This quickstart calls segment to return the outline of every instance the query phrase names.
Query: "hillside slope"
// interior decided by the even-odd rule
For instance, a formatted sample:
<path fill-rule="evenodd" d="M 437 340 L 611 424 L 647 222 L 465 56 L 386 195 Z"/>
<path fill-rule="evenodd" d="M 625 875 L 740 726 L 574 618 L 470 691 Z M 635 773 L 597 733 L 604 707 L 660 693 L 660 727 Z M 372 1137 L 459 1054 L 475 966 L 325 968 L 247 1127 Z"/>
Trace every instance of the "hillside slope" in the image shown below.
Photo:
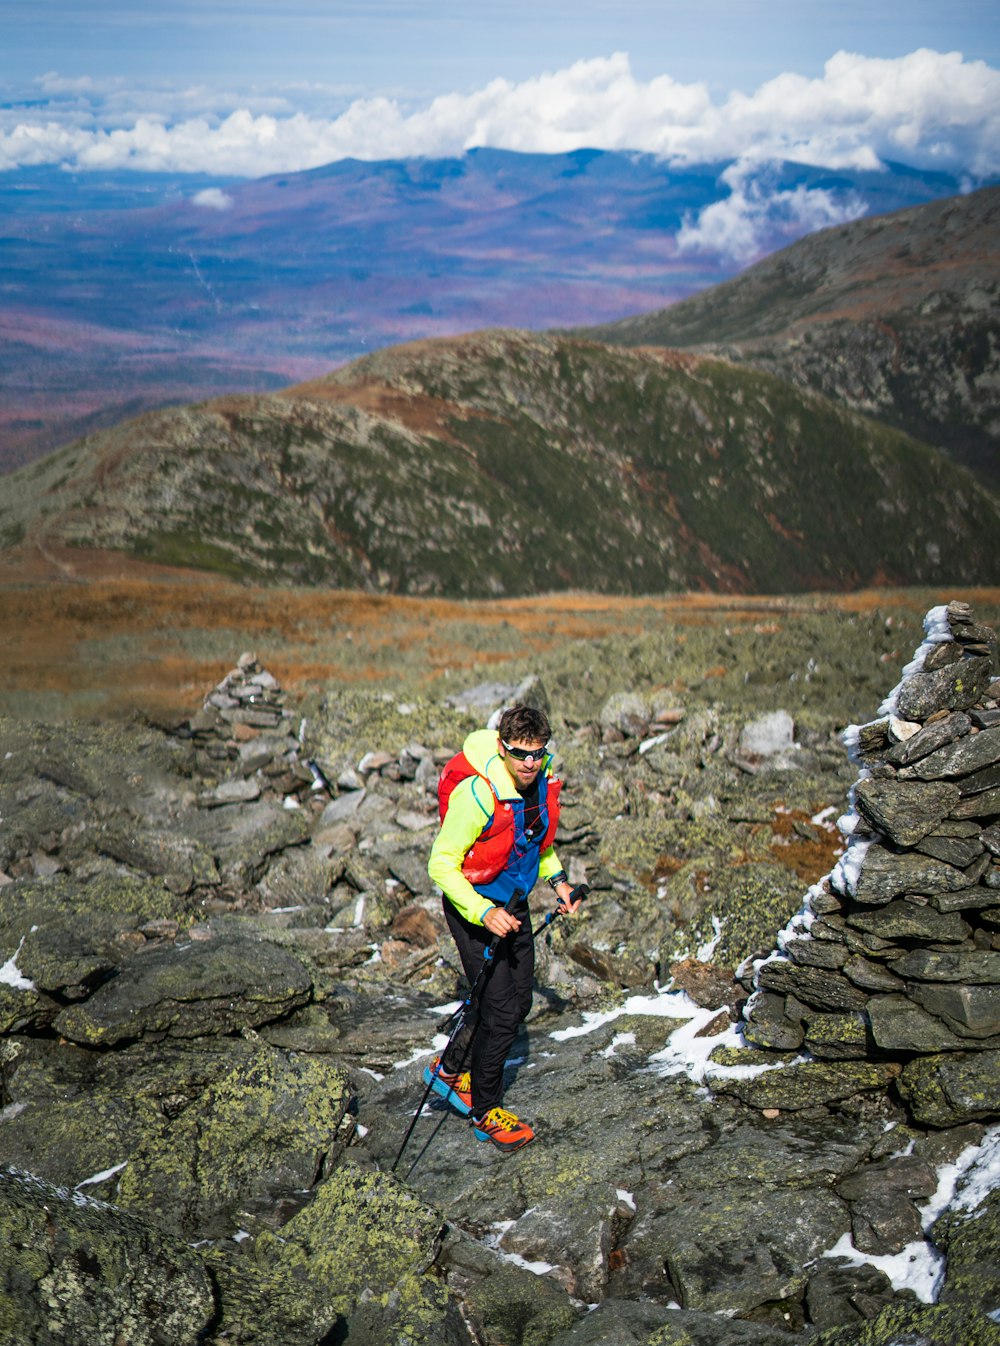
<path fill-rule="evenodd" d="M 1000 192 L 996 187 L 829 229 L 802 239 L 729 281 L 671 307 L 606 326 L 585 329 L 588 335 L 612 343 L 692 348 L 747 362 L 823 393 L 943 449 L 994 488 L 1000 487 Z"/>
<path fill-rule="evenodd" d="M 141 558 L 272 583 L 358 587 L 378 592 L 483 596 L 580 589 L 618 594 L 695 589 L 737 592 L 783 592 L 887 584 L 988 583 L 996 579 L 1000 501 L 927 447 L 759 371 L 669 351 L 631 351 L 573 339 L 500 331 L 389 349 L 281 395 L 236 397 L 155 413 L 80 442 L 8 477 L 0 516 L 0 542 L 7 547 L 65 545 L 123 550 Z"/>

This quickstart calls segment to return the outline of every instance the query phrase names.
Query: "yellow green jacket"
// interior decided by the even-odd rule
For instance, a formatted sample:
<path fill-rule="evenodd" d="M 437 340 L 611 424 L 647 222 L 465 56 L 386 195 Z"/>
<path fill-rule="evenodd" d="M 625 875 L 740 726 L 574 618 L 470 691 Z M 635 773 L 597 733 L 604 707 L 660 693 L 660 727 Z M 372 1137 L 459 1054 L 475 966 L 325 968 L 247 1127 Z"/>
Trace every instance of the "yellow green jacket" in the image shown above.
<path fill-rule="evenodd" d="M 516 880 L 506 873 L 490 884 L 473 885 L 462 872 L 463 860 L 493 816 L 498 800 L 518 804 L 520 796 L 497 750 L 499 740 L 495 730 L 476 730 L 468 736 L 463 745 L 464 756 L 480 775 L 473 774 L 460 782 L 452 792 L 441 828 L 433 844 L 428 861 L 428 874 L 462 916 L 474 924 L 481 925 L 487 912 L 496 904 L 505 904 Z M 549 846 L 538 856 L 537 877 L 546 879 L 560 872 L 562 868 L 553 847 Z M 542 770 L 547 779 L 552 779 L 552 758 L 546 755 Z M 535 875 L 533 863 L 527 865 L 526 896 Z M 518 874 L 516 881 L 525 885 L 524 874 Z"/>

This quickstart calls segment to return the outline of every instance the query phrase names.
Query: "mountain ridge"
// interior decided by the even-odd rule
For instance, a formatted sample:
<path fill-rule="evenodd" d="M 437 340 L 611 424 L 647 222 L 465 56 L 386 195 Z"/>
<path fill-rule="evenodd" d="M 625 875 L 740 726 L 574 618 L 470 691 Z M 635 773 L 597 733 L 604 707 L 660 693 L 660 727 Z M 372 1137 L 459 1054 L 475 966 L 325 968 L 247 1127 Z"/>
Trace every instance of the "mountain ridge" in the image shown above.
<path fill-rule="evenodd" d="M 497 326 L 535 329 L 605 321 L 683 297 L 730 276 L 746 264 L 720 250 L 681 247 L 680 236 L 712 204 L 748 214 L 757 256 L 811 227 L 813 200 L 827 211 L 881 211 L 959 191 L 956 178 L 892 164 L 884 172 L 827 170 L 791 163 L 766 165 L 742 189 L 754 198 L 746 202 L 729 185 L 727 161 L 679 168 L 648 155 L 586 150 L 547 156 L 481 149 L 448 160 L 343 161 L 306 171 L 244 181 L 172 174 L 63 173 L 37 168 L 0 176 L 0 265 L 5 282 L 0 319 L 0 470 L 8 470 L 96 428 L 158 406 L 196 401 L 228 391 L 269 392 L 388 344 Z"/>
<path fill-rule="evenodd" d="M 738 593 L 860 588 L 870 584 L 989 583 L 995 571 L 1000 501 L 928 447 L 760 371 L 685 352 L 620 348 L 552 334 L 489 330 L 386 349 L 310 383 L 269 396 L 231 396 L 200 405 L 154 413 L 89 438 L 12 475 L 0 513 L 0 542 L 7 548 L 53 545 L 120 550 L 144 560 L 186 566 L 267 584 L 323 585 L 389 593 L 484 597 L 580 589 L 635 594 L 697 589 Z"/>
<path fill-rule="evenodd" d="M 938 447 L 975 472 L 994 491 L 1000 483 L 1000 188 L 992 188 L 834 227 L 803 238 L 721 284 L 667 308 L 578 331 L 611 344 L 678 346 L 745 362 L 822 393 Z"/>

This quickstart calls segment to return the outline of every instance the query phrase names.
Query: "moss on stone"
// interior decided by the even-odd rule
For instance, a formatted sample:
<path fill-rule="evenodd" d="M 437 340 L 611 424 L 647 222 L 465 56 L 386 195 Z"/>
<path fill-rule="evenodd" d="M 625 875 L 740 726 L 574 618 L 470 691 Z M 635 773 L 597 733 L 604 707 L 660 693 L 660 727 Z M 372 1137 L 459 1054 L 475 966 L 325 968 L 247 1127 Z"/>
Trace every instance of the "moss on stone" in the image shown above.
<path fill-rule="evenodd" d="M 230 1333 L 229 1339 L 259 1346 L 304 1346 L 327 1335 L 338 1321 L 343 1325 L 361 1302 L 372 1298 L 395 1318 L 426 1334 L 413 1339 L 422 1342 L 444 1301 L 426 1273 L 435 1256 L 442 1227 L 441 1217 L 385 1174 L 344 1166 L 319 1185 L 311 1202 L 276 1232 L 259 1235 L 248 1260 L 211 1256 L 222 1299 L 222 1331 Z"/>
<path fill-rule="evenodd" d="M 748 1079 L 713 1078 L 707 1081 L 713 1092 L 735 1096 L 747 1105 L 757 1109 L 774 1108 L 793 1111 L 838 1101 L 862 1093 L 884 1089 L 898 1074 L 899 1067 L 890 1063 L 874 1063 L 858 1061 L 833 1062 L 807 1062 L 760 1074 Z"/>
<path fill-rule="evenodd" d="M 924 1304 L 897 1302 L 882 1310 L 874 1320 L 822 1332 L 811 1339 L 811 1346 L 900 1346 L 904 1343 L 911 1343 L 915 1346 L 1000 1346 L 1000 1326 L 984 1312 L 962 1306 Z"/>
<path fill-rule="evenodd" d="M 313 1184 L 324 1165 L 342 1145 L 337 1134 L 351 1096 L 344 1072 L 324 1057 L 287 1056 L 260 1043 L 243 1060 L 206 1090 L 193 1107 L 186 1108 L 173 1120 L 160 1121 L 134 1152 L 120 1182 L 118 1198 L 122 1206 L 153 1214 L 161 1224 L 188 1236 L 221 1237 L 235 1233 L 243 1210 L 264 1209 Z"/>

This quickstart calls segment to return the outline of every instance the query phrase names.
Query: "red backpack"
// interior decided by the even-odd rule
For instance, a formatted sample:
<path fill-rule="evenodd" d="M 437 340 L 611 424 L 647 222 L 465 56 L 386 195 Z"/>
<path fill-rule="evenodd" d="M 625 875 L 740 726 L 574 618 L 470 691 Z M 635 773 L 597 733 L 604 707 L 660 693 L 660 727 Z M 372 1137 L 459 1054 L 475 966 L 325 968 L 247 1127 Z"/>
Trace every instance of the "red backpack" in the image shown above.
<path fill-rule="evenodd" d="M 462 865 L 462 872 L 469 882 L 482 884 L 492 882 L 504 869 L 514 842 L 514 812 L 509 802 L 497 798 L 495 789 L 487 777 L 470 763 L 461 750 L 447 762 L 440 775 L 438 785 L 439 814 L 443 823 L 452 792 L 464 780 L 471 776 L 478 776 L 484 780 L 494 800 L 494 811 L 477 840 L 467 853 Z M 540 849 L 544 851 L 552 844 L 558 823 L 560 780 L 549 777 L 546 789 L 548 824 Z"/>

